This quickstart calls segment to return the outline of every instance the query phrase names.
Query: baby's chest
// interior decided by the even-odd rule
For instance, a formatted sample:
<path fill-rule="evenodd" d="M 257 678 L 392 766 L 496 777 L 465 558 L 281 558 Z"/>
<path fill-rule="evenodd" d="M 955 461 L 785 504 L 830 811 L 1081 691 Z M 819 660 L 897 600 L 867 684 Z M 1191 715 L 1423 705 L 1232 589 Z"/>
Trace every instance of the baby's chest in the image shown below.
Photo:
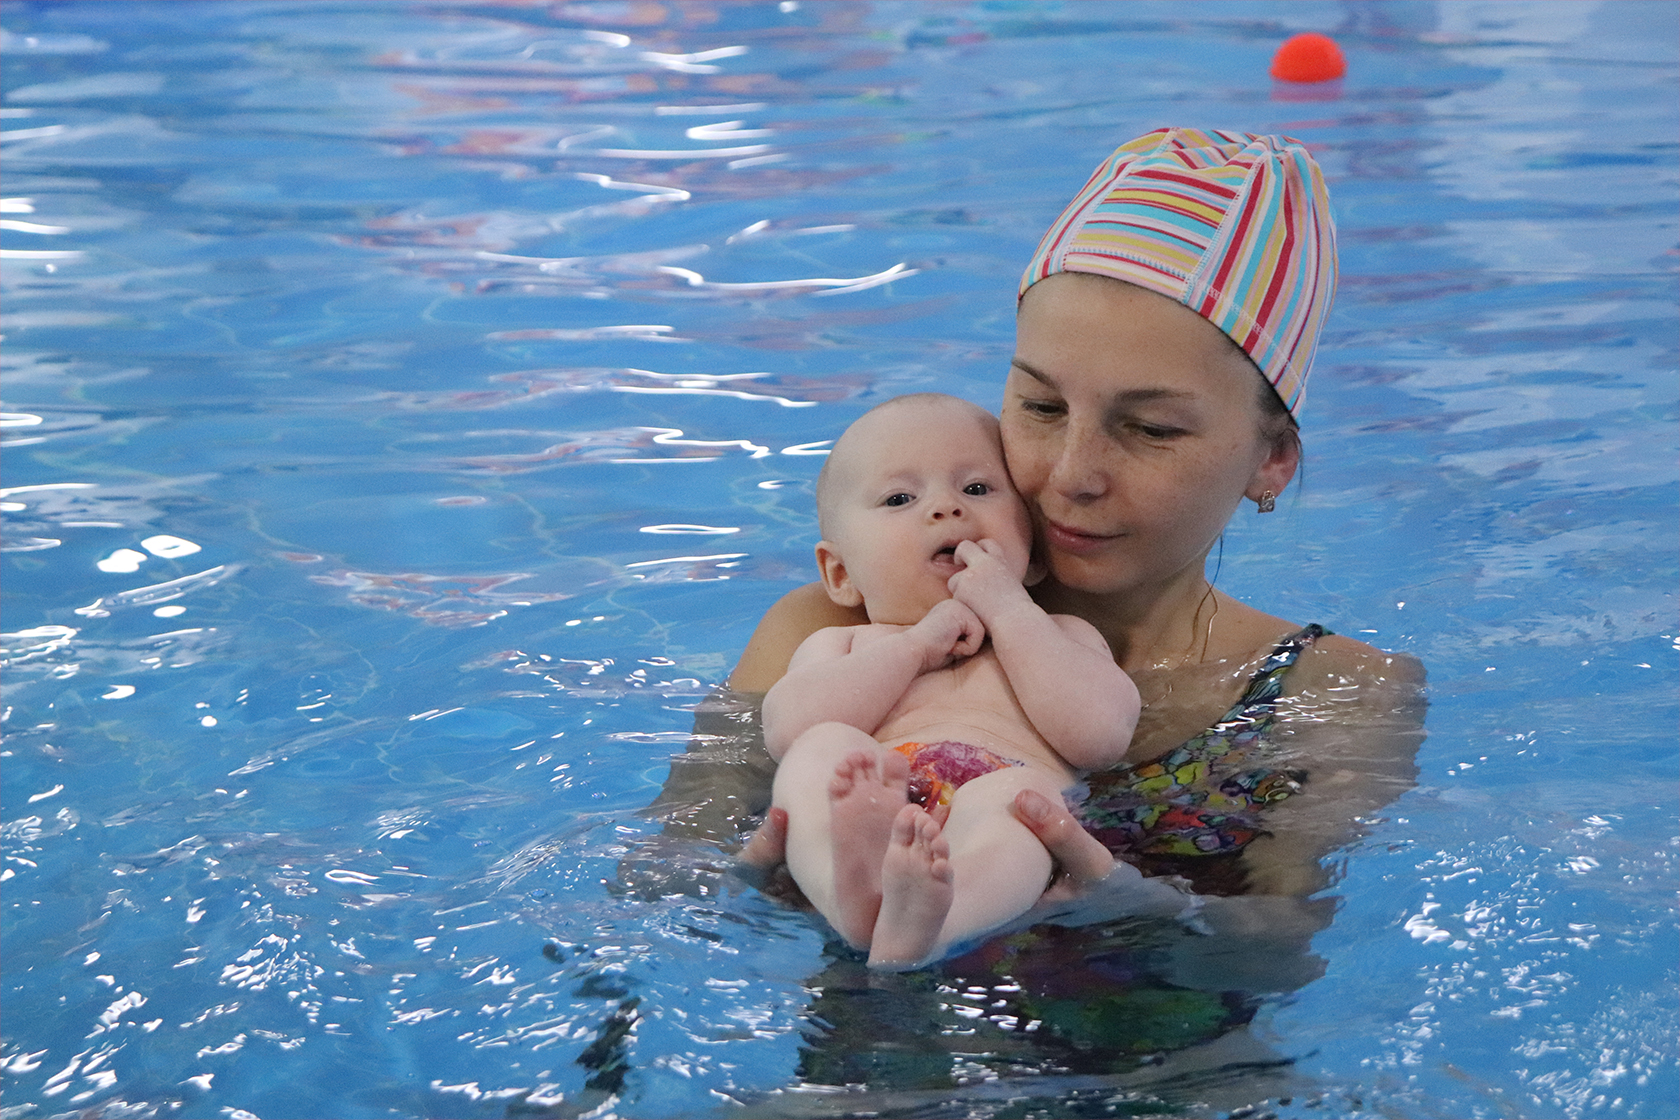
<path fill-rule="evenodd" d="M 999 661 L 988 646 L 975 655 L 955 664 L 920 676 L 906 693 L 905 706 L 948 709 L 953 711 L 986 712 L 1025 723 L 1025 717 Z"/>

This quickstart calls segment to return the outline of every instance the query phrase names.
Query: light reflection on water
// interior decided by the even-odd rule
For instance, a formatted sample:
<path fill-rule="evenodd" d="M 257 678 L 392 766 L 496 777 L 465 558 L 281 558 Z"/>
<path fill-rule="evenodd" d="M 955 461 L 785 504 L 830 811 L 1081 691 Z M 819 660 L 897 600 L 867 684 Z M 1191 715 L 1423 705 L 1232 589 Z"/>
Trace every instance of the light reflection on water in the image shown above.
<path fill-rule="evenodd" d="M 654 3 L 544 5 L 73 4 L 3 8 L 5 681 L 5 1114 L 211 1112 L 292 1115 L 1008 1114 L 1273 1112 L 1280 1115 L 1666 1115 L 1675 1098 L 1674 914 L 1651 901 L 1677 881 L 1672 812 L 1674 693 L 1674 8 L 1665 4 L 1123 5 Z M 1234 523 L 1219 578 L 1229 591 L 1425 660 L 1434 698 L 1417 784 L 1336 856 L 1318 922 L 1214 902 L 1191 924 L 1134 916 L 988 948 L 934 975 L 869 979 L 804 916 L 728 873 L 722 847 L 762 786 L 750 705 L 713 694 L 766 603 L 809 575 L 811 481 L 827 439 L 875 399 L 937 387 L 995 406 L 1017 268 L 1066 196 L 1116 141 L 1166 121 L 1300 134 L 1324 160 L 1340 216 L 1345 280 L 1306 418 L 1306 484 L 1267 521 Z M 1267 53 L 1295 26 L 1337 31 L 1355 70 L 1329 100 L 1291 101 L 1263 78 Z M 733 779 L 695 802 L 660 787 L 702 757 Z"/>

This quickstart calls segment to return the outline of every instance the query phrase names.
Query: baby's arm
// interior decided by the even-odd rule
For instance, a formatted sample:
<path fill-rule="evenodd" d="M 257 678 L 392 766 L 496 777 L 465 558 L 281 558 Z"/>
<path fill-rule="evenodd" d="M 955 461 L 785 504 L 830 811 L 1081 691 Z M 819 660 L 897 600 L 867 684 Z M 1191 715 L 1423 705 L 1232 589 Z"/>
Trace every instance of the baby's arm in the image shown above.
<path fill-rule="evenodd" d="M 883 626 L 838 627 L 821 630 L 807 638 L 793 655 L 786 674 L 770 689 L 762 705 L 766 749 L 778 762 L 801 732 L 824 722 L 841 722 L 872 735 L 894 708 L 917 676 L 976 652 L 986 633 L 971 610 L 951 599 L 937 604 L 919 623 L 911 627 Z"/>
<path fill-rule="evenodd" d="M 1072 766 L 1086 770 L 1104 769 L 1123 761 L 1141 706 L 1135 685 L 1114 660 L 1106 642 L 1091 624 L 1070 616 L 1051 616 L 1038 606 L 1000 560 L 995 543 L 959 544 L 956 557 L 966 566 L 950 579 L 954 597 L 972 609 L 989 632 L 995 653 L 1023 710 L 1039 734 Z"/>

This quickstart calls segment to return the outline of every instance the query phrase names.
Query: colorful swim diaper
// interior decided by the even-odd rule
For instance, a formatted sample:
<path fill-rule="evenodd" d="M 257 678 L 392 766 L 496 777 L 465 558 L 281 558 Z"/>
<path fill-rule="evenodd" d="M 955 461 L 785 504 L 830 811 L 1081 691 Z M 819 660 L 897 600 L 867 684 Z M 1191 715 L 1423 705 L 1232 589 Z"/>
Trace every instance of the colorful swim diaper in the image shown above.
<path fill-rule="evenodd" d="M 910 763 L 909 799 L 927 810 L 939 805 L 949 805 L 956 790 L 965 784 L 985 774 L 1024 763 L 1003 757 L 987 749 L 955 741 L 927 743 L 903 742 L 893 749 L 907 758 Z"/>

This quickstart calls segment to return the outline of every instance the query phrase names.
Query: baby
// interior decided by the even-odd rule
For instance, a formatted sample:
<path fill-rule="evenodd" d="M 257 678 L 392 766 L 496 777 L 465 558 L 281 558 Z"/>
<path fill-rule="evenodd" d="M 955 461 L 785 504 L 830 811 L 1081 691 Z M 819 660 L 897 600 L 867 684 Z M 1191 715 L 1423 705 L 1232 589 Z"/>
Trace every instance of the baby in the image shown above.
<path fill-rule="evenodd" d="M 823 540 L 815 548 L 823 586 L 836 604 L 865 608 L 869 625 L 823 629 L 805 640 L 763 703 L 765 744 L 778 763 L 772 802 L 788 812 L 787 865 L 807 897 L 851 945 L 868 948 L 871 967 L 906 968 L 922 965 L 1028 911 L 1043 893 L 1054 869 L 1048 851 L 1008 810 L 1017 792 L 1029 787 L 1058 803 L 1081 771 L 1110 767 L 1123 761 L 1140 710 L 1137 691 L 1093 626 L 1075 617 L 1047 615 L 1025 591 L 1033 535 L 1028 514 L 1006 471 L 997 419 L 974 404 L 933 393 L 891 399 L 859 419 L 838 439 L 817 481 L 817 504 Z"/>

